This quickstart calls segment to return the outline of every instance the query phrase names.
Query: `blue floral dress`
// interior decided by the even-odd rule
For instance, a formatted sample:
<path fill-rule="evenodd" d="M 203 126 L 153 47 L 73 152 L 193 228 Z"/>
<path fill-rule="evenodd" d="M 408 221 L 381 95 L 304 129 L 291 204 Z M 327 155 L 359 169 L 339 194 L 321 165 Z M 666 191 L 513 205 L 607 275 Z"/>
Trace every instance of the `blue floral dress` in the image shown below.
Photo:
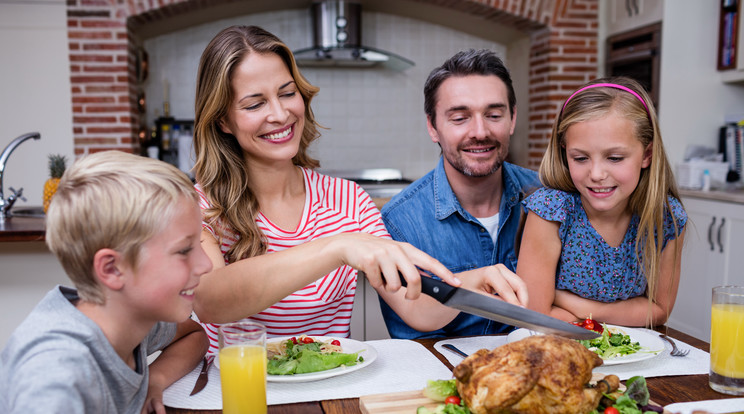
<path fill-rule="evenodd" d="M 635 214 L 631 219 L 628 229 L 621 244 L 617 247 L 610 246 L 591 225 L 582 204 L 579 193 L 570 193 L 542 187 L 522 202 L 525 207 L 545 220 L 559 222 L 559 235 L 562 245 L 562 249 L 556 272 L 556 289 L 569 291 L 588 299 L 604 302 L 611 302 L 644 295 L 647 284 L 643 268 L 636 260 L 635 251 L 635 240 L 638 230 L 639 217 Z M 679 200 L 669 196 L 671 212 L 667 211 L 664 222 L 664 248 L 668 241 L 675 238 L 673 219 L 675 219 L 680 233 L 687 221 L 687 215 Z M 519 260 L 530 260 L 521 256 Z"/>

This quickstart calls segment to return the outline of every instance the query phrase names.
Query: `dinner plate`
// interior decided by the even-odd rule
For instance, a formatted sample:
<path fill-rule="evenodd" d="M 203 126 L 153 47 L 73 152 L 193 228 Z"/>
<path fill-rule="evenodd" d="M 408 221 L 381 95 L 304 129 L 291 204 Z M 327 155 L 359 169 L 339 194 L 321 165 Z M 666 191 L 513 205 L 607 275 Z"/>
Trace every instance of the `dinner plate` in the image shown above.
<path fill-rule="evenodd" d="M 341 345 L 343 353 L 358 353 L 363 359 L 363 361 L 351 366 L 342 366 L 328 370 L 302 374 L 282 375 L 267 375 L 267 381 L 272 382 L 299 382 L 314 381 L 328 378 L 353 372 L 363 368 L 371 364 L 377 357 L 377 352 L 370 344 L 346 338 L 307 335 L 318 341 L 323 342 L 327 341 L 338 340 Z M 292 337 L 283 337 L 281 338 L 269 338 L 266 343 L 280 342 L 288 340 Z"/>
<path fill-rule="evenodd" d="M 641 350 L 633 354 L 611 358 L 603 359 L 603 366 L 633 363 L 653 358 L 660 354 L 665 348 L 663 341 L 658 336 L 639 329 L 607 324 L 606 326 L 611 329 L 617 329 L 630 337 L 632 342 L 638 342 L 641 346 Z M 520 340 L 533 335 L 543 335 L 541 333 L 522 328 L 510 332 L 507 337 L 507 342 L 512 342 Z"/>

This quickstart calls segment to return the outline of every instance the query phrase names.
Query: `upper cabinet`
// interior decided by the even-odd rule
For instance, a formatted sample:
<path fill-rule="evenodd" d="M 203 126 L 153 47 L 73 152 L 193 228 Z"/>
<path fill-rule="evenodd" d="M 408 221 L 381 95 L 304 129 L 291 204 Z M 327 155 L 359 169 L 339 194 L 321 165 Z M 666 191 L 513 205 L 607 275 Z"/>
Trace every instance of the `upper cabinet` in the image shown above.
<path fill-rule="evenodd" d="M 608 9 L 607 34 L 612 35 L 635 29 L 644 26 L 661 21 L 663 16 L 663 0 L 616 0 L 606 2 Z"/>
<path fill-rule="evenodd" d="M 741 23 L 741 4 L 742 0 L 720 0 L 718 36 L 717 55 L 717 67 L 721 74 L 722 80 L 727 83 L 744 83 L 744 49 L 742 45 L 744 41 L 744 30 Z"/>

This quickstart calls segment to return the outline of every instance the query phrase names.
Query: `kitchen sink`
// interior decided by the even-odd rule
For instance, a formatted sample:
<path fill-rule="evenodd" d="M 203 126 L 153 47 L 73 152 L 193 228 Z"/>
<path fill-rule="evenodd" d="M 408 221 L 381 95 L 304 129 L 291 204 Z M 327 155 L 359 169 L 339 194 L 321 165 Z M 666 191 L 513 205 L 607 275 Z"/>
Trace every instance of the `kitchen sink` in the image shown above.
<path fill-rule="evenodd" d="M 11 208 L 9 216 L 12 217 L 16 217 L 39 218 L 44 218 L 45 214 L 42 206 L 34 207 L 21 207 Z"/>

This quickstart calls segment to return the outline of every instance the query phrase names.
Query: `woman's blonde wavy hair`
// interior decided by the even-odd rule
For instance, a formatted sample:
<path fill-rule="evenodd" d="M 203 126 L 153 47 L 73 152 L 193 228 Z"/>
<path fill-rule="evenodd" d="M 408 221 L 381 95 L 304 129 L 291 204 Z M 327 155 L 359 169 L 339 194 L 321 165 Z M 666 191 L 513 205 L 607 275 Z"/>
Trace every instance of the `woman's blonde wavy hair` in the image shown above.
<path fill-rule="evenodd" d="M 248 171 L 241 147 L 234 136 L 222 131 L 219 124 L 227 115 L 234 98 L 231 80 L 236 67 L 251 53 L 276 54 L 284 61 L 303 99 L 305 106 L 305 121 L 298 152 L 293 158 L 293 164 L 308 168 L 318 168 L 319 162 L 308 155 L 307 148 L 320 134 L 310 104 L 319 89 L 311 84 L 301 75 L 291 51 L 278 37 L 256 26 L 232 26 L 223 30 L 214 37 L 202 54 L 198 70 L 195 105 L 194 149 L 196 154 L 195 177 L 213 207 L 203 211 L 204 220 L 212 225 L 221 240 L 224 236 L 224 226 L 230 227 L 239 238 L 226 254 L 226 259 L 231 263 L 244 258 L 263 254 L 266 250 L 265 238 L 255 222 L 260 206 L 248 183 Z"/>
<path fill-rule="evenodd" d="M 666 212 L 671 211 L 667 196 L 672 196 L 681 202 L 676 185 L 671 166 L 667 158 L 658 124 L 657 116 L 649 96 L 639 83 L 627 77 L 611 77 L 594 80 L 579 88 L 601 83 L 608 83 L 623 86 L 637 93 L 643 101 L 628 91 L 611 87 L 595 87 L 582 90 L 569 98 L 554 124 L 550 140 L 539 169 L 540 180 L 545 186 L 568 192 L 577 192 L 569 171 L 565 147 L 565 133 L 573 124 L 597 119 L 614 111 L 634 123 L 635 135 L 645 148 L 650 142 L 652 150 L 651 162 L 648 168 L 642 169 L 638 185 L 629 198 L 629 207 L 632 213 L 640 217 L 636 239 L 636 259 L 644 270 L 648 284 L 647 293 L 650 303 L 654 301 L 660 273 L 660 265 L 664 234 L 663 225 Z M 675 239 L 681 231 L 674 220 Z M 679 255 L 682 246 L 680 242 L 674 255 Z"/>

